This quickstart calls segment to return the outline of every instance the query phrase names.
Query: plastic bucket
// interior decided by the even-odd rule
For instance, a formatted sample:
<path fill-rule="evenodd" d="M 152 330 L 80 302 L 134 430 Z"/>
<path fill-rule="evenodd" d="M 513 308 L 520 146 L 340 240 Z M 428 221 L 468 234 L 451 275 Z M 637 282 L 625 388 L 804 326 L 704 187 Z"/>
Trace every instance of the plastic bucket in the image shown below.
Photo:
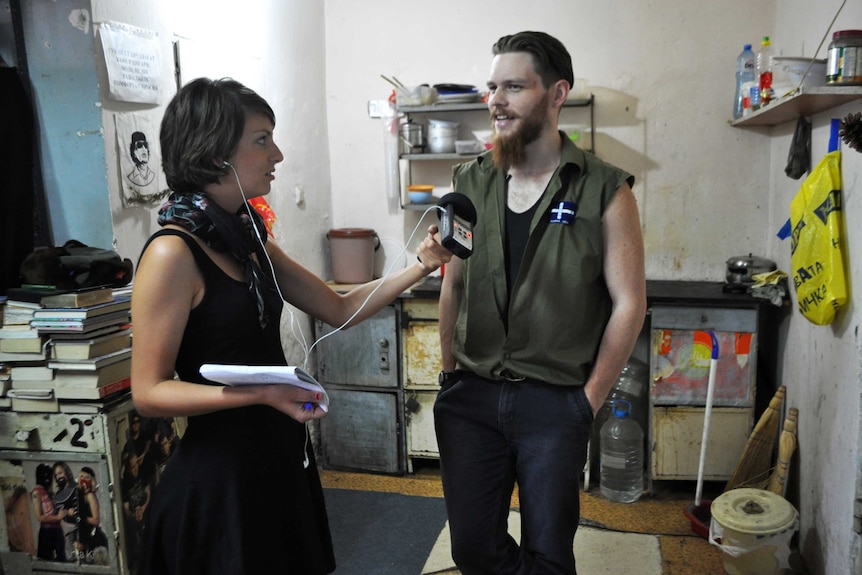
<path fill-rule="evenodd" d="M 781 496 L 766 490 L 747 488 L 739 488 L 723 493 L 712 502 L 709 541 L 724 552 L 723 564 L 725 572 L 730 575 L 777 575 L 789 567 L 790 540 L 798 527 L 798 514 L 795 508 Z"/>
<path fill-rule="evenodd" d="M 341 228 L 339 229 L 332 229 L 326 234 L 330 244 L 331 262 L 333 281 L 340 284 L 350 284 L 365 283 L 373 279 L 374 253 L 380 246 L 379 237 L 373 229 L 359 228 Z"/>

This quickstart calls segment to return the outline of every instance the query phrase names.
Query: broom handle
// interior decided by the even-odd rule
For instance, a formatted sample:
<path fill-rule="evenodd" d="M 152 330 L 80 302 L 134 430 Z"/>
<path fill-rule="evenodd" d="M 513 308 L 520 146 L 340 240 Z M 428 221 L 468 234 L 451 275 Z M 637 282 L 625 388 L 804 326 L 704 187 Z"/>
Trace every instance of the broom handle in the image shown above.
<path fill-rule="evenodd" d="M 774 419 L 780 412 L 786 388 L 783 384 L 777 390 L 770 402 L 768 406 L 764 411 L 750 435 L 744 451 L 733 472 L 724 490 L 733 488 L 737 486 L 745 480 L 744 473 L 744 465 L 747 461 L 746 457 L 750 457 L 749 448 L 757 442 L 763 442 L 762 436 L 769 426 L 773 425 Z"/>
<path fill-rule="evenodd" d="M 709 331 L 712 341 L 712 351 L 708 381 L 702 438 L 696 489 L 695 506 L 699 506 L 702 498 L 703 480 L 705 465 L 707 441 L 709 433 L 712 406 L 719 353 L 719 348 L 717 338 L 713 331 Z"/>
<path fill-rule="evenodd" d="M 770 479 L 768 491 L 784 496 L 788 469 L 789 464 L 796 447 L 796 431 L 798 415 L 798 408 L 789 408 L 780 438 L 778 458 L 775 469 Z"/>
<path fill-rule="evenodd" d="M 769 405 L 755 427 L 751 435 L 753 437 L 757 434 L 761 433 L 770 422 L 771 416 L 780 412 L 786 389 L 784 385 L 780 386 L 771 400 Z"/>

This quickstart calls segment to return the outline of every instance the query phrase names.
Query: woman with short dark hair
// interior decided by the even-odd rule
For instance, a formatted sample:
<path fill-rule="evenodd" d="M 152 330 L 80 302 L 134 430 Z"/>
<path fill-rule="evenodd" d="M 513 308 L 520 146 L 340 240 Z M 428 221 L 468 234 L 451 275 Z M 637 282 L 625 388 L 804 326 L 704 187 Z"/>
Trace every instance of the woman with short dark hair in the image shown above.
<path fill-rule="evenodd" d="M 285 365 L 280 336 L 280 317 L 284 301 L 331 325 L 354 324 L 369 317 L 451 257 L 433 238 L 434 226 L 417 250 L 418 262 L 390 275 L 383 285 L 379 279 L 340 295 L 288 256 L 268 236 L 262 219 L 247 201 L 269 193 L 277 165 L 285 158 L 273 140 L 274 112 L 259 95 L 233 80 L 198 79 L 183 87 L 167 106 L 161 129 L 163 168 L 173 192 L 158 214 L 162 229 L 150 239 L 140 259 L 132 300 L 135 335 L 132 363 L 132 393 L 137 411 L 145 417 L 188 416 L 188 426 L 153 493 L 138 575 L 293 573 L 307 575 L 330 573 L 335 565 L 322 491 L 305 423 L 324 416 L 318 393 L 286 385 L 221 386 L 200 376 L 201 364 Z"/>

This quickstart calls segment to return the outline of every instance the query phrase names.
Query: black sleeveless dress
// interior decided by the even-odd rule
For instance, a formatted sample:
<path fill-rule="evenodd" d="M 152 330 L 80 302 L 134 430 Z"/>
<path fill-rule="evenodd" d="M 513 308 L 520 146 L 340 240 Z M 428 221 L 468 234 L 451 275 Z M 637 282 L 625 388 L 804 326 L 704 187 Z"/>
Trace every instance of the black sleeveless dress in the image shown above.
<path fill-rule="evenodd" d="M 322 490 L 310 441 L 306 442 L 306 426 L 267 406 L 252 406 L 189 417 L 187 429 L 153 492 L 137 575 L 246 575 L 270 573 L 314 575 L 333 572 L 335 564 Z M 182 380 L 213 386 L 198 373 L 203 363 L 266 365 L 286 364 L 279 336 L 279 321 L 271 320 L 263 331 L 258 322 L 256 305 L 245 283 L 229 278 L 188 234 L 165 228 L 149 239 L 168 234 L 184 238 L 205 280 L 205 298 L 191 311 L 178 356 L 176 370 Z M 306 453 L 310 462 L 306 469 L 303 465 Z"/>

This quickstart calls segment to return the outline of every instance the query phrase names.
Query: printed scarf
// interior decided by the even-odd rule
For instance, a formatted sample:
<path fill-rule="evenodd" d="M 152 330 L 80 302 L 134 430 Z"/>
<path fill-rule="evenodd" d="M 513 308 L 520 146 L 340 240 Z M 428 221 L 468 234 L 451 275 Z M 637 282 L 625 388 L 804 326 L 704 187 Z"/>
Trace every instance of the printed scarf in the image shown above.
<path fill-rule="evenodd" d="M 235 214 L 231 214 L 202 193 L 182 194 L 172 192 L 158 212 L 158 222 L 161 226 L 172 224 L 182 227 L 200 238 L 213 249 L 219 252 L 229 252 L 242 264 L 250 296 L 256 300 L 259 323 L 262 329 L 266 328 L 270 318 L 279 316 L 283 303 L 277 291 L 273 278 L 262 272 L 258 262 L 269 261 L 263 245 L 267 240 L 267 230 L 262 216 L 248 204 L 243 204 Z M 252 257 L 252 253 L 257 255 L 257 263 Z"/>

